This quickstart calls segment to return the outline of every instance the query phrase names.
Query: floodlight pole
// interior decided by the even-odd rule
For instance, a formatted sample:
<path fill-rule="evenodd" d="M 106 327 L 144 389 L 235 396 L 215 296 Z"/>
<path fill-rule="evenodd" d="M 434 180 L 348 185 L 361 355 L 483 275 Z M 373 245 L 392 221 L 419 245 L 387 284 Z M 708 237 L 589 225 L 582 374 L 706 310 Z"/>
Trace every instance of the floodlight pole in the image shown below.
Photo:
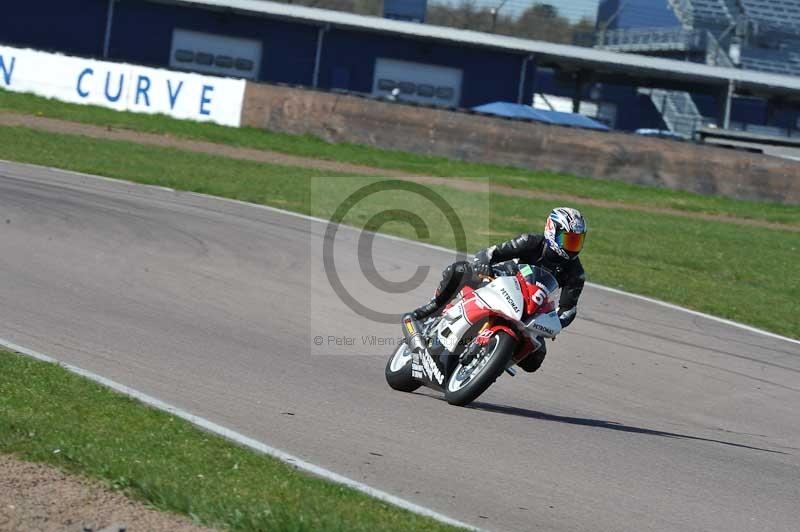
<path fill-rule="evenodd" d="M 494 32 L 496 25 L 499 12 L 508 1 L 509 0 L 502 0 L 500 4 L 496 7 L 489 9 L 492 16 L 492 22 L 490 30 L 492 32 Z"/>

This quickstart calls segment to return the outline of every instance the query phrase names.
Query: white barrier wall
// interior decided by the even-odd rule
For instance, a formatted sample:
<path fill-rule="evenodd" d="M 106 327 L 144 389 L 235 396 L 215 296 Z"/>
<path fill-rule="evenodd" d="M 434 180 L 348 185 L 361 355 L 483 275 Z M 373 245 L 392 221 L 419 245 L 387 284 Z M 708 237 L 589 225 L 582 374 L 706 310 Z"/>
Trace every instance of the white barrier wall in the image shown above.
<path fill-rule="evenodd" d="M 0 88 L 18 92 L 25 92 L 78 104 L 91 104 L 115 109 L 149 114 L 162 113 L 176 118 L 212 122 L 235 127 L 240 126 L 245 87 L 245 80 L 209 76 L 66 56 L 25 49 L 0 46 Z"/>

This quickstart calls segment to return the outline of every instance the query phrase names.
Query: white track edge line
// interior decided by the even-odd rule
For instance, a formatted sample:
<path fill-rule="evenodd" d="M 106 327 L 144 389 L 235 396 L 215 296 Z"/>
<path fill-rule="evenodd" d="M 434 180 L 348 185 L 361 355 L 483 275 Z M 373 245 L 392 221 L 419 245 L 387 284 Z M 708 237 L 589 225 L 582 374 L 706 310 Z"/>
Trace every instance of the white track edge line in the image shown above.
<path fill-rule="evenodd" d="M 442 523 L 475 531 L 480 531 L 480 529 L 446 516 L 435 511 L 377 489 L 311 463 L 237 432 L 134 389 L 76 366 L 62 362 L 49 356 L 0 338 L 0 345 L 10 350 L 44 362 L 57 364 L 67 370 L 141 402 L 160 411 L 167 412 L 205 430 L 258 452 L 272 457 L 306 472 L 335 483 L 349 487 L 379 500 L 422 516 L 431 518 Z"/>
<path fill-rule="evenodd" d="M 800 340 L 794 339 L 734 321 L 685 308 L 678 305 L 641 295 L 629 293 L 621 290 L 606 286 L 587 282 L 586 285 L 591 287 L 636 299 L 679 311 L 727 325 L 732 326 L 754 333 L 775 339 L 791 343 L 800 345 Z"/>
<path fill-rule="evenodd" d="M 653 304 L 731 326 L 757 334 L 794 344 L 800 345 L 800 340 L 795 339 L 738 322 L 693 310 L 674 304 L 594 283 L 586 282 L 588 286 Z M 174 191 L 181 194 L 186 194 L 270 211 L 324 224 L 329 224 L 330 220 L 294 212 L 270 206 L 250 203 L 243 201 L 194 192 Z M 159 189 L 165 189 L 156 185 L 146 185 L 125 180 L 48 167 L 26 163 L 20 163 L 0 159 L 0 163 L 7 163 L 44 169 L 77 176 L 97 179 L 110 182 L 123 183 Z M 383 233 L 374 233 L 377 235 L 392 240 L 408 243 L 451 254 L 455 253 L 455 250 L 436 245 L 404 238 Z M 340 224 L 340 227 L 358 231 L 362 230 L 352 226 Z"/>

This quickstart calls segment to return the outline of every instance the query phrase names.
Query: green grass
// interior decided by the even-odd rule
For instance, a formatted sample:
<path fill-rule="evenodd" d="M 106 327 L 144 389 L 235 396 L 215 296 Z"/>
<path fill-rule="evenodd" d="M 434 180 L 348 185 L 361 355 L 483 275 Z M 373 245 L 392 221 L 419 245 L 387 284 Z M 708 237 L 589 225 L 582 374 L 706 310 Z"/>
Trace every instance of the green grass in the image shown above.
<path fill-rule="evenodd" d="M 765 229 L 720 222 L 703 222 L 674 216 L 596 207 L 576 201 L 574 205 L 588 218 L 590 230 L 581 258 L 590 281 L 679 304 L 693 309 L 757 326 L 796 338 L 800 337 L 800 284 L 795 282 L 800 272 L 796 261 L 800 253 L 800 233 Z M 539 231 L 553 204 L 548 201 L 466 192 L 442 186 L 431 188 L 447 199 L 464 223 L 468 249 L 472 251 L 524 232 Z M 338 204 L 353 190 L 371 181 L 367 178 L 328 178 L 313 180 L 311 214 L 329 218 Z M 362 228 L 372 213 L 386 209 L 413 205 L 413 198 L 387 194 L 354 209 L 346 222 Z M 443 216 L 433 215 L 425 220 L 433 230 L 428 242 L 452 248 L 455 241 Z M 387 225 L 382 229 L 397 235 L 413 239 L 418 237 L 408 224 Z M 423 206 L 411 210 L 425 213 L 433 209 Z"/>
<path fill-rule="evenodd" d="M 305 531 L 340 531 L 459 530 L 381 502 L 355 491 L 300 472 L 286 464 L 228 442 L 167 413 L 160 412 L 69 372 L 57 365 L 41 362 L 0 350 L 0 452 L 15 454 L 26 460 L 48 463 L 68 471 L 104 480 L 112 488 L 119 489 L 159 509 L 186 514 L 207 525 L 234 530 Z"/>
<path fill-rule="evenodd" d="M 302 212 L 308 212 L 308 178 L 332 174 L 310 169 L 263 164 L 165 148 L 152 147 L 133 143 L 96 140 L 78 136 L 48 133 L 20 127 L 0 127 L 0 158 L 124 179 L 131 181 L 220 196 L 256 203 L 275 205 Z"/>
<path fill-rule="evenodd" d="M 747 323 L 796 338 L 800 337 L 800 289 L 797 262 L 800 233 L 681 218 L 673 216 L 591 206 L 576 202 L 589 219 L 590 232 L 582 258 L 591 281 L 662 299 L 701 311 Z M 330 176 L 323 179 L 318 171 L 269 165 L 122 142 L 39 132 L 30 129 L 0 127 L 0 158 L 23 161 L 249 201 L 329 218 L 347 193 L 374 180 L 366 177 L 350 178 Z M 538 231 L 552 205 L 549 201 L 464 191 L 438 185 L 431 188 L 448 200 L 465 224 L 469 251 L 526 231 Z M 353 209 L 344 222 L 360 227 L 380 209 L 403 207 L 426 214 L 435 211 L 417 199 L 384 192 Z M 455 244 L 444 217 L 433 214 L 427 225 L 435 230 L 424 240 L 453 248 Z M 404 237 L 418 238 L 407 224 L 389 223 L 381 230 Z"/>
<path fill-rule="evenodd" d="M 800 207 L 775 203 L 735 200 L 651 187 L 632 185 L 618 181 L 593 179 L 543 171 L 535 171 L 504 166 L 456 161 L 444 158 L 343 143 L 332 144 L 310 135 L 301 136 L 270 132 L 252 128 L 232 128 L 211 124 L 177 120 L 163 116 L 120 112 L 98 107 L 68 104 L 31 95 L 14 93 L 0 90 L 0 110 L 51 117 L 79 122 L 174 136 L 250 148 L 275 151 L 304 157 L 339 161 L 432 176 L 474 178 L 492 177 L 494 183 L 521 189 L 536 190 L 585 198 L 620 202 L 641 207 L 669 208 L 687 212 L 713 214 L 796 225 L 800 225 Z"/>
<path fill-rule="evenodd" d="M 146 407 L 57 367 L 0 351 L 0 450 L 98 478 L 160 509 L 188 514 L 205 524 L 238 530 L 445 530 L 449 528 L 369 498 L 351 490 L 300 473 L 286 465 L 224 441 L 170 415 Z M 589 218 L 590 232 L 582 258 L 591 281 L 654 297 L 800 339 L 800 286 L 797 282 L 800 233 L 593 206 L 574 201 Z M 347 178 L 309 169 L 257 163 L 131 143 L 47 133 L 26 128 L 0 127 L 0 158 L 39 164 L 270 205 L 328 218 L 348 193 L 375 181 L 367 177 Z M 0 108 L 213 141 L 444 176 L 498 175 L 497 181 L 522 188 L 538 188 L 582 196 L 791 223 L 798 223 L 797 207 L 735 201 L 549 174 L 462 163 L 355 146 L 331 145 L 316 139 L 182 122 L 170 119 L 73 106 L 0 91 Z M 553 202 L 435 187 L 429 187 L 447 199 L 465 225 L 469 250 L 540 227 Z M 402 206 L 423 215 L 432 232 L 423 240 L 450 247 L 455 244 L 445 219 L 418 198 L 403 197 L 401 192 L 382 192 L 355 206 L 344 221 L 361 227 L 378 211 Z M 404 237 L 419 238 L 407 225 L 390 221 L 381 230 Z"/>
<path fill-rule="evenodd" d="M 800 285 L 796 282 L 799 273 L 797 259 L 800 254 L 800 234 L 746 227 L 717 222 L 701 222 L 664 215 L 657 215 L 584 206 L 577 202 L 578 206 L 591 224 L 586 246 L 581 258 L 590 281 L 671 302 L 703 312 L 756 326 L 795 338 L 800 338 Z M 494 212 L 505 213 L 532 207 L 530 201 L 511 198 L 497 198 Z M 509 234 L 526 231 L 530 226 L 501 215 L 495 226 L 500 233 Z M 546 212 L 550 205 L 538 201 L 538 212 Z"/>

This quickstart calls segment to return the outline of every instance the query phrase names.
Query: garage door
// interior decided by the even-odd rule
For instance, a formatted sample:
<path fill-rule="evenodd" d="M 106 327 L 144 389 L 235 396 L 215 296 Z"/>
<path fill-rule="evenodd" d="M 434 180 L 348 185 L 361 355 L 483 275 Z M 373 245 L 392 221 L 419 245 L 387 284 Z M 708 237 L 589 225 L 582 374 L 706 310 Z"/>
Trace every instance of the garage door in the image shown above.
<path fill-rule="evenodd" d="M 376 96 L 390 96 L 396 88 L 398 100 L 457 107 L 460 102 L 460 95 L 463 74 L 460 69 L 429 64 L 396 60 L 385 58 L 376 58 L 373 90 L 372 94 Z"/>
<path fill-rule="evenodd" d="M 170 59 L 170 64 L 172 68 L 254 80 L 258 79 L 262 52 L 261 42 L 254 40 L 179 29 L 174 29 Z"/>

